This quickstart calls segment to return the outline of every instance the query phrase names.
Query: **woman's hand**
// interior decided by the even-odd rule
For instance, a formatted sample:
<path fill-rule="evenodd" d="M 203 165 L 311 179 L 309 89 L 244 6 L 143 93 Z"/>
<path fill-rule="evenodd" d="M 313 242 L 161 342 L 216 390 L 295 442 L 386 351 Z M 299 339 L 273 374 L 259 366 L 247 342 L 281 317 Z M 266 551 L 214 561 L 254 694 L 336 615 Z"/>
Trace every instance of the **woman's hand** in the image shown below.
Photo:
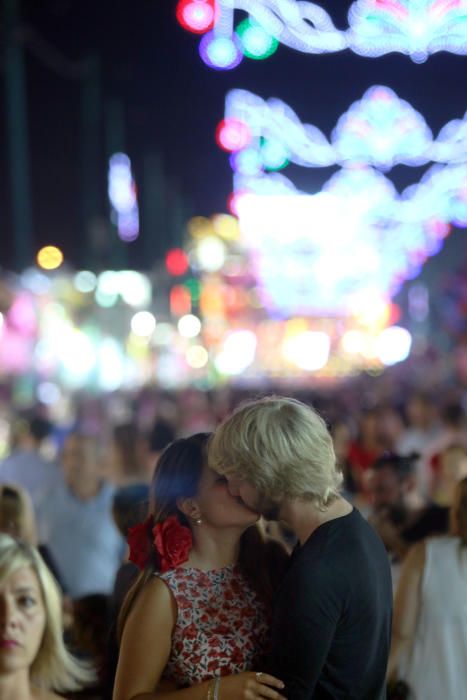
<path fill-rule="evenodd" d="M 223 677 L 220 680 L 218 696 L 219 694 L 219 700 L 256 700 L 262 698 L 268 698 L 272 700 L 287 700 L 278 691 L 284 688 L 283 682 L 271 675 L 260 672 L 244 672 L 239 674 Z"/>

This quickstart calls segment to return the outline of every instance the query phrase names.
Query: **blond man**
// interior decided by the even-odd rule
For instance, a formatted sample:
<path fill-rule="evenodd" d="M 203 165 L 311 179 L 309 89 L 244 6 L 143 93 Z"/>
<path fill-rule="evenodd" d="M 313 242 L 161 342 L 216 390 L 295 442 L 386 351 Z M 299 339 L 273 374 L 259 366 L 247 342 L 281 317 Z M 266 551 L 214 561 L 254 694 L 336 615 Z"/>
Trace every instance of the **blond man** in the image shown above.
<path fill-rule="evenodd" d="M 289 569 L 276 596 L 272 629 L 272 648 L 270 670 L 286 684 L 284 695 L 290 700 L 315 700 L 329 698 L 349 698 L 361 700 L 382 700 L 386 697 L 385 676 L 389 651 L 392 610 L 392 592 L 389 562 L 382 541 L 356 509 L 340 495 L 341 474 L 337 468 L 331 437 L 322 418 L 310 407 L 291 398 L 271 397 L 243 404 L 217 428 L 209 447 L 209 465 L 228 479 L 230 492 L 269 520 L 278 520 L 295 533 L 298 541 Z"/>

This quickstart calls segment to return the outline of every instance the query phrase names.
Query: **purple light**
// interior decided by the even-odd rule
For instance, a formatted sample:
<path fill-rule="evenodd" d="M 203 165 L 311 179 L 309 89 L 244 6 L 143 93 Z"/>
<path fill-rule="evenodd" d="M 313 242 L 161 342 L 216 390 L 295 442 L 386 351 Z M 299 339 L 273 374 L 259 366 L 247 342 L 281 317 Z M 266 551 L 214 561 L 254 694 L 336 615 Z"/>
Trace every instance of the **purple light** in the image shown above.
<path fill-rule="evenodd" d="M 202 39 L 199 46 L 199 52 L 201 57 L 205 64 L 212 68 L 219 70 L 229 70 L 239 65 L 243 58 L 243 54 L 240 48 L 239 40 L 236 36 L 230 37 L 217 36 L 212 32 L 208 32 Z"/>

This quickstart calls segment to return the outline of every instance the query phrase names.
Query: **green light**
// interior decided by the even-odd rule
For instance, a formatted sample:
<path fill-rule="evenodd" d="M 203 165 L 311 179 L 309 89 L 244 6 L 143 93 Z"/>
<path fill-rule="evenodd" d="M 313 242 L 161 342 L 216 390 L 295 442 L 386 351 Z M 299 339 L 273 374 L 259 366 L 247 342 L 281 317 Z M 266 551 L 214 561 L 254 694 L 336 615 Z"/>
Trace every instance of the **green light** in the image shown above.
<path fill-rule="evenodd" d="M 193 278 L 188 278 L 182 285 L 189 291 L 191 298 L 192 302 L 194 303 L 198 302 L 200 298 L 201 288 L 201 284 L 197 279 Z"/>
<path fill-rule="evenodd" d="M 274 53 L 278 46 L 278 41 L 264 30 L 259 24 L 248 18 L 238 25 L 236 32 L 239 38 L 244 55 L 251 59 L 260 60 L 266 59 Z"/>

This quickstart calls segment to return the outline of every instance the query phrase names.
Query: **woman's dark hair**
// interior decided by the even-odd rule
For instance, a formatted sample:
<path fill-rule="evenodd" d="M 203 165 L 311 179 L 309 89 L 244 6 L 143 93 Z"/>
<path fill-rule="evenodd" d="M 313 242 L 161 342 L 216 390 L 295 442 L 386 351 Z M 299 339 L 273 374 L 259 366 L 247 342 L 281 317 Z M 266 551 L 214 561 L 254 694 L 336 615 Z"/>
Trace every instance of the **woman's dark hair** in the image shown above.
<path fill-rule="evenodd" d="M 161 522 L 172 515 L 176 515 L 182 524 L 189 526 L 188 520 L 178 508 L 177 502 L 182 499 L 192 498 L 196 496 L 198 490 L 198 486 L 206 460 L 206 449 L 211 433 L 198 433 L 187 438 L 181 438 L 171 443 L 162 453 L 157 463 L 150 487 L 150 497 L 149 512 L 153 517 L 155 522 Z"/>
<path fill-rule="evenodd" d="M 207 462 L 207 447 L 211 433 L 199 433 L 190 437 L 178 439 L 169 445 L 160 456 L 156 466 L 150 488 L 149 515 L 152 515 L 155 523 L 162 522 L 175 514 L 183 526 L 191 527 L 189 520 L 178 508 L 177 502 L 183 499 L 196 497 L 203 468 Z M 269 572 L 270 568 L 267 563 L 269 548 L 258 526 L 252 526 L 244 532 L 241 539 L 238 566 L 254 590 L 264 599 L 269 602 L 273 594 L 274 585 L 270 578 Z M 159 569 L 159 564 L 155 549 L 151 547 L 152 553 L 144 570 L 139 575 L 126 597 L 119 616 L 117 632 L 120 640 L 126 620 L 139 593 L 146 583 Z M 152 536 L 148 527 L 148 537 Z"/>

